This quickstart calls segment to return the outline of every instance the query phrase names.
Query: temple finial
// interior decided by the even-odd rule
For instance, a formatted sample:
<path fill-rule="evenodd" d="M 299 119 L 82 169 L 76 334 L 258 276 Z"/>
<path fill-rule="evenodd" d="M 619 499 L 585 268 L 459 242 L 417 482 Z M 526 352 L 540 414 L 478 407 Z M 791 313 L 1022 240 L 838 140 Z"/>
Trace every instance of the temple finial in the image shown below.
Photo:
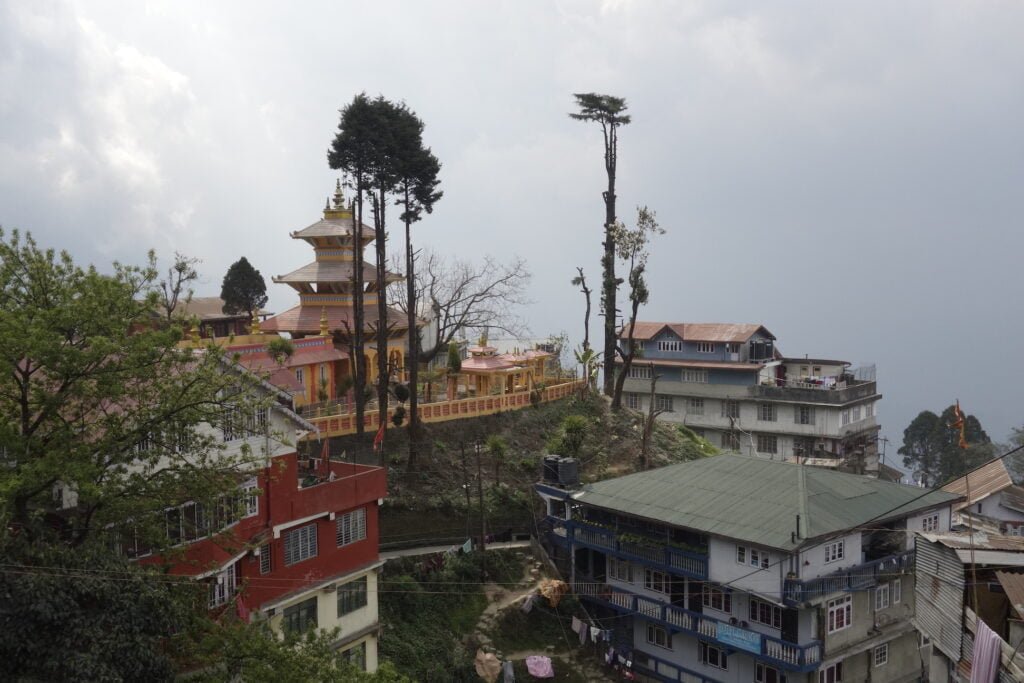
<path fill-rule="evenodd" d="M 334 195 L 334 209 L 339 210 L 344 209 L 344 197 L 341 182 L 339 177 L 336 182 L 336 189 Z"/>
<path fill-rule="evenodd" d="M 326 307 L 322 307 L 322 311 L 320 321 L 320 336 L 325 337 L 330 336 L 329 326 L 328 319 L 326 311 Z"/>
<path fill-rule="evenodd" d="M 261 334 L 259 314 L 258 309 L 253 315 L 250 331 L 251 334 L 256 335 Z"/>
<path fill-rule="evenodd" d="M 328 211 L 331 210 L 331 204 L 330 197 L 328 197 L 325 202 L 325 204 L 324 211 Z"/>

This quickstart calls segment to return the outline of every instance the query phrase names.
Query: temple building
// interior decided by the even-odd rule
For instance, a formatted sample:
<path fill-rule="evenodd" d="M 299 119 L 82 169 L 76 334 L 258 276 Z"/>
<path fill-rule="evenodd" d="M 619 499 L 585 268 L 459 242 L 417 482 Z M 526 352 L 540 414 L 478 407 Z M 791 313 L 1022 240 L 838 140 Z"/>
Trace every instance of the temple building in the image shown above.
<path fill-rule="evenodd" d="M 363 334 L 368 384 L 375 381 L 377 372 L 376 332 L 379 321 L 377 288 L 375 266 L 362 259 L 363 250 L 375 240 L 374 228 L 356 223 L 351 202 L 346 206 L 339 182 L 332 201 L 325 207 L 322 220 L 291 234 L 291 238 L 306 241 L 314 249 L 314 261 L 285 275 L 274 277 L 273 282 L 291 286 L 299 295 L 299 305 L 264 321 L 262 331 L 269 333 L 289 333 L 297 349 L 313 343 L 317 348 L 319 361 L 312 367 L 305 363 L 295 369 L 297 382 L 302 385 L 296 401 L 299 405 L 316 402 L 326 395 L 330 400 L 338 397 L 352 371 L 349 355 L 354 321 L 356 258 L 358 253 L 363 282 Z M 404 376 L 408 326 L 406 315 L 389 307 L 386 321 L 389 331 L 388 357 L 391 370 L 400 381 Z M 386 284 L 402 281 L 403 275 L 387 272 Z M 303 342 L 306 337 L 328 337 L 331 343 L 327 346 L 322 339 L 315 342 Z"/>

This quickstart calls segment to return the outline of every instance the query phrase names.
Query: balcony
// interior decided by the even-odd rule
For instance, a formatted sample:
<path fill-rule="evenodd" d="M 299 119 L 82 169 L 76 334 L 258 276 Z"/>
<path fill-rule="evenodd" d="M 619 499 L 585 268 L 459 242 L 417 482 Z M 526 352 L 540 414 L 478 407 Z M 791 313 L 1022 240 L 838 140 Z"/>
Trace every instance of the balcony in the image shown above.
<path fill-rule="evenodd" d="M 662 542 L 658 545 L 650 545 L 634 541 L 622 541 L 615 531 L 577 520 L 566 521 L 566 527 L 570 543 L 608 552 L 620 558 L 632 561 L 661 570 L 698 579 L 707 579 L 708 559 L 706 554 L 696 553 L 672 547 Z"/>
<path fill-rule="evenodd" d="M 655 677 L 662 680 L 678 681 L 680 683 L 717 683 L 715 679 L 709 678 L 679 665 L 639 650 L 633 649 L 633 666 L 634 670 L 649 677 Z"/>
<path fill-rule="evenodd" d="M 387 481 L 385 468 L 337 461 L 329 461 L 326 477 L 322 473 L 323 466 L 318 463 L 317 471 L 298 470 L 296 479 L 298 484 L 296 492 L 290 495 L 288 514 L 290 519 L 300 518 L 344 507 L 355 507 L 386 496 Z M 272 507 L 272 512 L 278 512 L 277 508 Z"/>
<path fill-rule="evenodd" d="M 623 591 L 613 591 L 611 586 L 603 583 L 574 582 L 575 593 L 625 614 L 638 614 L 676 632 L 684 632 L 731 650 L 742 650 L 771 665 L 791 671 L 802 672 L 812 671 L 820 665 L 822 650 L 820 640 L 803 645 L 792 643 L 729 623 L 704 614 Z"/>
<path fill-rule="evenodd" d="M 764 398 L 806 403 L 825 403 L 838 405 L 875 395 L 877 391 L 877 381 L 864 381 L 852 380 L 829 386 L 814 385 L 803 382 L 792 382 L 786 386 L 766 385 L 756 385 L 748 387 L 749 395 L 755 398 Z"/>
<path fill-rule="evenodd" d="M 798 606 L 831 594 L 863 590 L 876 585 L 879 579 L 889 575 L 907 573 L 914 569 L 914 551 L 910 550 L 849 568 L 826 576 L 807 580 L 789 579 L 784 580 L 784 599 L 787 605 Z"/>

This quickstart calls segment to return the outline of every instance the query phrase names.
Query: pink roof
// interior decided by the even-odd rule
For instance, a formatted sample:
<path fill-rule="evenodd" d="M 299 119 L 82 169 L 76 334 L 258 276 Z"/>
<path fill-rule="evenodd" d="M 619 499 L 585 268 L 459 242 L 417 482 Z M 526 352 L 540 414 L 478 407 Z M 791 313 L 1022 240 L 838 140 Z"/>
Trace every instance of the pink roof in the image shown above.
<path fill-rule="evenodd" d="M 476 356 L 462 361 L 461 368 L 462 372 L 491 372 L 501 370 L 506 370 L 514 368 L 514 364 L 498 356 Z"/>

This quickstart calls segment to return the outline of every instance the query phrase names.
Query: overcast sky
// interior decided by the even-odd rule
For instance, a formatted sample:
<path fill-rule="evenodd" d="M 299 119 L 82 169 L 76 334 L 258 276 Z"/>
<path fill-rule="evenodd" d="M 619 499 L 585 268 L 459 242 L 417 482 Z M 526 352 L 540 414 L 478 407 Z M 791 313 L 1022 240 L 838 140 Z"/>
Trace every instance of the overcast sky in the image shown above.
<path fill-rule="evenodd" d="M 998 441 L 1024 422 L 1024 373 L 1016 356 L 1024 333 L 1020 264 L 1024 248 L 1024 39 L 1024 4 L 1017 2 L 784 3 L 615 1 L 505 2 L 23 2 L 0 0 L 0 223 L 32 232 L 44 245 L 68 249 L 80 263 L 141 262 L 150 247 L 166 260 L 177 250 L 203 259 L 201 294 L 216 295 L 229 264 L 243 254 L 269 279 L 311 261 L 310 249 L 287 235 L 315 221 L 336 179 L 324 156 L 342 108 L 358 91 L 404 101 L 426 122 L 425 139 L 442 162 L 443 199 L 415 231 L 419 244 L 466 258 L 524 256 L 533 274 L 527 316 L 536 337 L 563 330 L 581 338 L 583 298 L 568 284 L 579 264 L 598 282 L 604 182 L 599 128 L 569 120 L 573 92 L 596 91 L 626 97 L 634 122 L 620 132 L 619 215 L 628 223 L 641 203 L 654 209 L 667 234 L 657 240 L 650 263 L 651 300 L 643 320 L 761 322 L 778 337 L 783 352 L 877 364 L 881 422 L 893 456 L 907 424 L 922 409 L 940 410 L 957 398 Z M 271 310 L 282 311 L 296 302 L 290 287 L 269 284 Z"/>

